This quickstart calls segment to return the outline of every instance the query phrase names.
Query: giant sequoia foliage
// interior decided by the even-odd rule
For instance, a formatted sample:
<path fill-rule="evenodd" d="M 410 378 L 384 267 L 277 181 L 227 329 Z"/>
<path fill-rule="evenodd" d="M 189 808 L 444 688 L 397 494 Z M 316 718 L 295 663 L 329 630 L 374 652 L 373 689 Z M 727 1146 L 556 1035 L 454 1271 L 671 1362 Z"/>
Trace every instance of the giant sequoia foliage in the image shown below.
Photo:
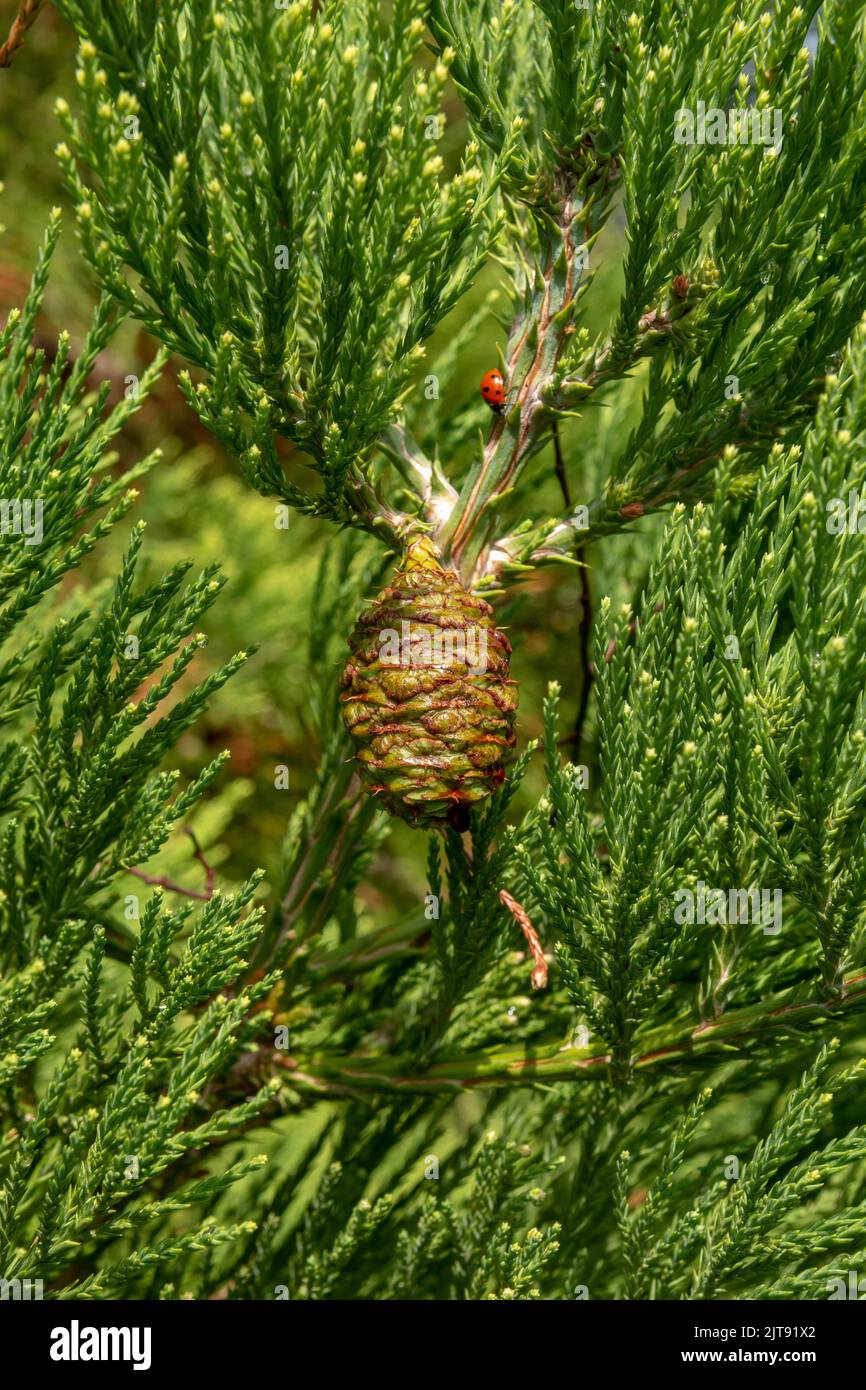
<path fill-rule="evenodd" d="M 51 1297 L 411 1298 L 827 1298 L 866 1252 L 866 1105 L 862 1077 L 866 886 L 866 521 L 866 25 L 861 3 L 742 0 L 393 0 L 57 1 L 79 37 L 76 101 L 59 101 L 59 161 L 99 302 L 81 355 L 30 349 L 57 220 L 22 314 L 9 316 L 0 343 L 0 684 L 0 1035 L 0 1278 L 42 1278 Z M 192 893 L 158 870 L 169 837 L 231 774 L 220 757 L 180 790 L 172 769 L 178 739 L 251 651 L 195 682 L 190 672 L 220 577 L 179 567 L 148 585 L 136 577 L 143 530 L 135 526 L 113 588 L 68 580 L 135 500 L 108 447 L 166 360 L 112 413 L 90 383 L 117 316 L 130 316 L 176 359 L 187 402 L 257 491 L 328 526 L 307 628 L 317 776 L 287 825 L 279 882 L 252 879 L 237 896 L 213 891 L 212 870 Z M 550 684 L 543 709 L 518 711 L 503 632 L 530 587 L 557 568 L 576 576 L 572 691 Z M 463 370 L 467 345 L 481 337 L 506 383 L 504 406 L 492 414 Z M 444 675 L 435 643 L 476 616 L 495 650 L 483 672 L 465 651 Z M 374 892 L 391 835 L 408 835 L 409 908 Z M 388 670 L 376 634 L 416 624 L 396 669 Z M 593 306 L 604 274 L 618 291 L 609 322 Z M 475 287 L 494 265 L 498 323 Z M 543 739 L 520 736 L 534 712 Z"/>

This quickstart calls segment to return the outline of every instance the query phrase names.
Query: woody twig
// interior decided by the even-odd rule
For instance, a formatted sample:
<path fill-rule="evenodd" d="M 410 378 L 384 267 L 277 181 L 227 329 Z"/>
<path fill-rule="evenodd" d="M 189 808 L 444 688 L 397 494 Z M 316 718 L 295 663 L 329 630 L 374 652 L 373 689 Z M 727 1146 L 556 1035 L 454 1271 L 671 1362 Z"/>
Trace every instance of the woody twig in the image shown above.
<path fill-rule="evenodd" d="M 540 989 L 546 987 L 548 979 L 548 966 L 544 956 L 540 940 L 525 909 L 505 890 L 501 890 L 499 894 L 500 901 L 512 914 L 520 927 L 529 948 L 534 964 L 531 980 L 532 989 Z"/>
<path fill-rule="evenodd" d="M 126 871 L 151 886 L 158 887 L 177 894 L 200 901 L 208 902 L 212 899 L 215 889 L 215 872 L 206 859 L 193 831 L 187 827 L 184 832 L 192 839 L 194 846 L 194 858 L 204 867 L 206 876 L 204 889 L 194 890 L 178 883 L 166 876 L 151 875 L 135 867 L 127 867 Z"/>
<path fill-rule="evenodd" d="M 45 0 L 22 0 L 18 13 L 12 25 L 8 36 L 4 44 L 0 48 L 0 68 L 9 68 L 16 54 L 23 46 L 25 34 L 34 22 Z"/>

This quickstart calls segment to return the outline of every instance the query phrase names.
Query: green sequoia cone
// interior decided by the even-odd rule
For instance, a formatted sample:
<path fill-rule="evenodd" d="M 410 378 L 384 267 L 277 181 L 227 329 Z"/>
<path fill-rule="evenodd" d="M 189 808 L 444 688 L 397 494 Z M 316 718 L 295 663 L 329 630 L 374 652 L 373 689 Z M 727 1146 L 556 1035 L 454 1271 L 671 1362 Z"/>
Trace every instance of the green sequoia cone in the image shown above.
<path fill-rule="evenodd" d="M 466 590 L 455 572 L 443 567 L 436 548 L 426 536 L 411 541 L 391 582 L 361 616 L 349 640 L 351 655 L 342 677 L 342 716 L 355 746 L 362 779 L 389 811 L 420 827 L 448 823 L 465 829 L 468 807 L 488 796 L 504 779 L 504 760 L 515 744 L 516 683 L 509 678 L 510 643 L 496 625 L 490 604 Z"/>

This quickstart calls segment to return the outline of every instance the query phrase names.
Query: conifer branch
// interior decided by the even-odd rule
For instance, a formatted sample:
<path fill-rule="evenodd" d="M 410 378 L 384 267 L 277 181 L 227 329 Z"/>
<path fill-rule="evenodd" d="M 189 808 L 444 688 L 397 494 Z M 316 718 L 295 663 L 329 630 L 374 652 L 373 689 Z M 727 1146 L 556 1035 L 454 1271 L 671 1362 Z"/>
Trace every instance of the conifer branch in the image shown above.
<path fill-rule="evenodd" d="M 446 1093 L 477 1087 L 525 1086 L 549 1082 L 616 1081 L 619 1071 L 617 1059 L 600 1045 L 583 1047 L 570 1044 L 563 1046 L 518 1046 L 493 1049 L 483 1054 L 440 1059 L 421 1072 L 413 1070 L 411 1058 L 391 1055 L 339 1057 L 333 1054 L 292 1055 L 275 1059 L 278 1065 L 289 1070 L 293 1086 L 329 1094 L 346 1095 L 368 1091 L 396 1091 L 408 1094 Z M 643 1049 L 630 1059 L 629 1068 L 634 1075 L 693 1066 L 702 1071 L 722 1059 L 731 1060 L 753 1056 L 771 1037 L 798 1038 L 801 1046 L 808 1047 L 814 1028 L 834 1026 L 839 1019 L 858 1014 L 866 1005 L 866 974 L 861 970 L 847 974 L 838 997 L 830 1002 L 819 996 L 804 1000 L 796 987 L 753 1006 L 729 1012 L 712 1021 L 649 1034 L 639 1041 Z"/>

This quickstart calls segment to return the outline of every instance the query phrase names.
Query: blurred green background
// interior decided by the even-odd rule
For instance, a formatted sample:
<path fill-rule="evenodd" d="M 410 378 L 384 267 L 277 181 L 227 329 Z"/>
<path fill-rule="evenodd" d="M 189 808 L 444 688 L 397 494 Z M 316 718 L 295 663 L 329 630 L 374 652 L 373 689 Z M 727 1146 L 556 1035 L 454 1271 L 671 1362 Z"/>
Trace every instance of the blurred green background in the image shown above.
<path fill-rule="evenodd" d="M 176 385 L 176 361 L 123 434 L 115 467 L 122 471 L 158 445 L 164 459 L 143 482 L 131 518 L 71 582 L 91 594 L 110 584 L 134 519 L 147 520 L 144 582 L 180 559 L 192 559 L 196 570 L 217 559 L 230 581 L 206 620 L 207 643 L 187 677 L 196 680 L 240 648 L 258 645 L 256 657 L 219 693 L 195 731 L 184 737 L 173 761 L 189 779 L 221 748 L 230 749 L 231 760 L 193 824 L 223 887 L 239 882 L 257 865 L 266 869 L 271 889 L 278 889 L 280 843 L 289 815 L 314 780 L 318 752 L 311 719 L 310 610 L 320 554 L 335 539 L 331 527 L 294 516 L 288 530 L 275 529 L 273 503 L 253 492 L 189 410 Z M 77 250 L 73 221 L 53 151 L 60 134 L 53 102 L 64 95 L 75 108 L 74 66 L 75 36 L 49 5 L 44 8 L 10 69 L 0 72 L 0 222 L 0 322 L 23 298 L 50 207 L 58 204 L 67 215 L 38 330 L 38 341 L 49 353 L 61 327 L 80 345 L 94 299 L 88 271 Z M 542 699 L 549 680 L 563 687 L 563 735 L 570 733 L 579 694 L 578 624 L 581 618 L 579 572 L 564 568 L 535 573 L 496 604 L 514 647 L 513 671 L 521 688 L 520 747 L 540 732 Z M 421 434 L 425 428 L 425 374 L 436 371 L 437 343 L 448 344 L 473 315 L 482 310 L 477 329 L 468 335 L 457 371 L 438 404 L 438 422 L 468 411 L 469 424 L 482 428 L 490 420 L 476 386 L 505 343 L 505 333 L 488 302 L 508 317 L 508 287 L 502 267 L 492 264 L 429 346 L 407 414 Z M 590 500 L 624 437 L 639 400 L 640 378 L 617 396 L 619 415 L 604 405 L 562 428 L 563 447 L 573 501 Z M 424 891 L 426 837 L 395 822 L 360 893 L 370 914 L 415 905 Z M 591 554 L 593 603 L 608 593 L 617 601 L 636 599 L 657 522 L 649 519 L 641 532 L 608 539 Z M 616 210 L 592 261 L 599 266 L 584 320 L 591 333 L 601 331 L 616 309 L 624 229 Z M 93 384 L 110 379 L 113 399 L 121 398 L 128 375 L 140 375 L 155 346 L 133 323 L 123 324 L 94 374 Z M 562 500 L 549 448 L 531 464 L 532 501 L 538 516 L 560 513 Z M 195 885 L 201 870 L 190 858 L 190 841 L 179 832 L 151 867 Z M 441 150 L 452 167 L 467 136 L 461 106 L 451 95 Z M 452 478 L 459 481 L 475 446 L 476 428 L 444 462 Z M 514 808 L 517 816 L 542 791 L 543 773 L 537 757 Z M 274 787 L 276 765 L 289 766 L 289 790 Z M 0 6 L 4 36 L 18 6 Z M 593 761 L 591 720 L 582 760 Z M 428 434 L 440 428 L 427 417 Z"/>

